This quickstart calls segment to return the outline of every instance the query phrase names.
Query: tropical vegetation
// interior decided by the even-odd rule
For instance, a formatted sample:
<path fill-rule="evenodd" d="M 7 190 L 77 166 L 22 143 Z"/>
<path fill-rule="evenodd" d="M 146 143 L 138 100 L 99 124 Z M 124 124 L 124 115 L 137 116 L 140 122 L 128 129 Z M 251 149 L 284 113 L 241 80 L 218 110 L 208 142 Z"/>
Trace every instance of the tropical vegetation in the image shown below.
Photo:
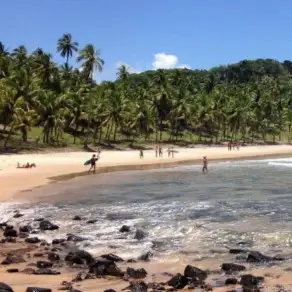
<path fill-rule="evenodd" d="M 112 144 L 126 141 L 130 143 L 185 142 L 194 143 L 199 142 L 218 143 L 231 140 L 254 141 L 290 141 L 292 125 L 292 62 L 288 61 L 281 62 L 270 59 L 244 60 L 238 63 L 205 70 L 175 69 L 148 71 L 132 75 L 125 64 L 118 68 L 116 81 L 105 81 L 98 84 L 95 80 L 95 75 L 103 71 L 104 61 L 100 55 L 100 50 L 90 43 L 82 49 L 68 32 L 57 41 L 56 50 L 64 60 L 64 64 L 59 65 L 54 62 L 51 54 L 39 48 L 30 54 L 24 45 L 9 51 L 4 44 L 0 41 L 0 141 L 5 148 L 11 146 L 16 139 L 22 146 L 36 141 L 40 145 L 63 146 L 82 143 L 86 147 L 90 144 Z"/>

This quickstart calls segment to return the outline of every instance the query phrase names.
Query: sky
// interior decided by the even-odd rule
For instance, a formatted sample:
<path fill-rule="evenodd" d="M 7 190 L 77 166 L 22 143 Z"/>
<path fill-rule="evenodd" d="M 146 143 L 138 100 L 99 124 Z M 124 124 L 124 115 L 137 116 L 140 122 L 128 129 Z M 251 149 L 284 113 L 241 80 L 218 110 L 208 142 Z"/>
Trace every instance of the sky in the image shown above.
<path fill-rule="evenodd" d="M 115 80 L 117 67 L 125 63 L 132 72 L 136 73 L 151 69 L 166 68 L 179 68 L 208 69 L 215 66 L 233 63 L 245 59 L 268 58 L 281 60 L 292 59 L 292 27 L 291 23 L 292 1 L 288 0 L 8 0 L 1 0 L 0 39 L 10 50 L 22 44 L 31 52 L 38 47 L 42 47 L 46 51 L 52 53 L 54 60 L 59 64 L 65 61 L 56 52 L 56 41 L 65 33 L 71 33 L 74 40 L 78 42 L 81 48 L 90 42 L 101 50 L 101 56 L 105 61 L 104 71 L 95 75 L 97 80 Z"/>

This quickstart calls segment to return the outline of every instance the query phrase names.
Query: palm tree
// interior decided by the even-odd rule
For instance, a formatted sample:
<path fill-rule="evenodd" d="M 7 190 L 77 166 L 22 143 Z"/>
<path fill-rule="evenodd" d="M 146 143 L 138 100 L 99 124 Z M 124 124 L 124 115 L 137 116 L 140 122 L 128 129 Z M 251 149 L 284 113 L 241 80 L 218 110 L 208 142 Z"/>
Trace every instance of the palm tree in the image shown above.
<path fill-rule="evenodd" d="M 9 54 L 9 53 L 8 49 L 6 49 L 4 44 L 0 41 L 0 57 L 1 55 L 8 56 Z"/>
<path fill-rule="evenodd" d="M 69 58 L 71 58 L 73 54 L 73 52 L 77 52 L 78 50 L 78 42 L 74 42 L 72 39 L 72 35 L 70 33 L 66 33 L 68 34 L 65 34 L 58 40 L 57 45 L 57 50 L 63 58 L 66 58 L 66 63 L 68 67 L 69 63 Z"/>
<path fill-rule="evenodd" d="M 122 81 L 126 81 L 128 78 L 130 74 L 129 71 L 129 67 L 124 64 L 123 64 L 118 68 L 117 75 L 118 79 Z"/>
<path fill-rule="evenodd" d="M 100 50 L 96 49 L 95 49 L 94 45 L 90 44 L 88 44 L 80 51 L 77 60 L 78 62 L 82 62 L 81 66 L 82 70 L 83 73 L 86 79 L 91 79 L 89 80 L 93 81 L 93 75 L 96 70 L 98 70 L 98 72 L 102 72 L 104 64 L 104 60 L 100 58 Z"/>

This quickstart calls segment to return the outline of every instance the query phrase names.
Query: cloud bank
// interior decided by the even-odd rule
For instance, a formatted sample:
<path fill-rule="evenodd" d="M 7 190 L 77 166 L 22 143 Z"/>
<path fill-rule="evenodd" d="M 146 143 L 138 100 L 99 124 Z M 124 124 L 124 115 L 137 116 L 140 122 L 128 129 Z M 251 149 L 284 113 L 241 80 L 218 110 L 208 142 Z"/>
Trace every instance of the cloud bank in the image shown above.
<path fill-rule="evenodd" d="M 182 68 L 186 68 L 190 69 L 191 67 L 187 64 L 180 64 L 179 61 L 178 57 L 176 55 L 168 54 L 167 54 L 163 52 L 162 53 L 158 53 L 154 55 L 154 59 L 152 63 L 152 67 L 154 70 L 161 69 L 167 69 Z"/>

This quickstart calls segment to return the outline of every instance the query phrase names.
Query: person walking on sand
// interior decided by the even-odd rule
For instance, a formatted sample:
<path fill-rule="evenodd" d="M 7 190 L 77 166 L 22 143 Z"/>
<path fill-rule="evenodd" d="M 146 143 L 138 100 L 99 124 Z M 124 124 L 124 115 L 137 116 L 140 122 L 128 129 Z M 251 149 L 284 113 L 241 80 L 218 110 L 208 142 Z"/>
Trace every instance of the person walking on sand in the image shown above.
<path fill-rule="evenodd" d="M 98 156 L 97 158 L 95 154 L 94 154 L 91 159 L 90 163 L 91 167 L 90 166 L 89 173 L 92 169 L 95 174 L 96 170 L 96 161 L 98 160 Z"/>
<path fill-rule="evenodd" d="M 202 171 L 203 173 L 208 172 L 208 161 L 206 156 L 204 156 L 203 159 L 203 166 Z"/>
<path fill-rule="evenodd" d="M 159 157 L 163 157 L 163 152 L 162 147 L 159 147 Z"/>
<path fill-rule="evenodd" d="M 140 150 L 140 156 L 139 154 L 140 158 L 140 159 L 144 158 L 144 155 L 143 150 Z"/>
<path fill-rule="evenodd" d="M 168 154 L 168 157 L 172 156 L 171 155 L 171 148 L 169 146 L 167 150 Z"/>

